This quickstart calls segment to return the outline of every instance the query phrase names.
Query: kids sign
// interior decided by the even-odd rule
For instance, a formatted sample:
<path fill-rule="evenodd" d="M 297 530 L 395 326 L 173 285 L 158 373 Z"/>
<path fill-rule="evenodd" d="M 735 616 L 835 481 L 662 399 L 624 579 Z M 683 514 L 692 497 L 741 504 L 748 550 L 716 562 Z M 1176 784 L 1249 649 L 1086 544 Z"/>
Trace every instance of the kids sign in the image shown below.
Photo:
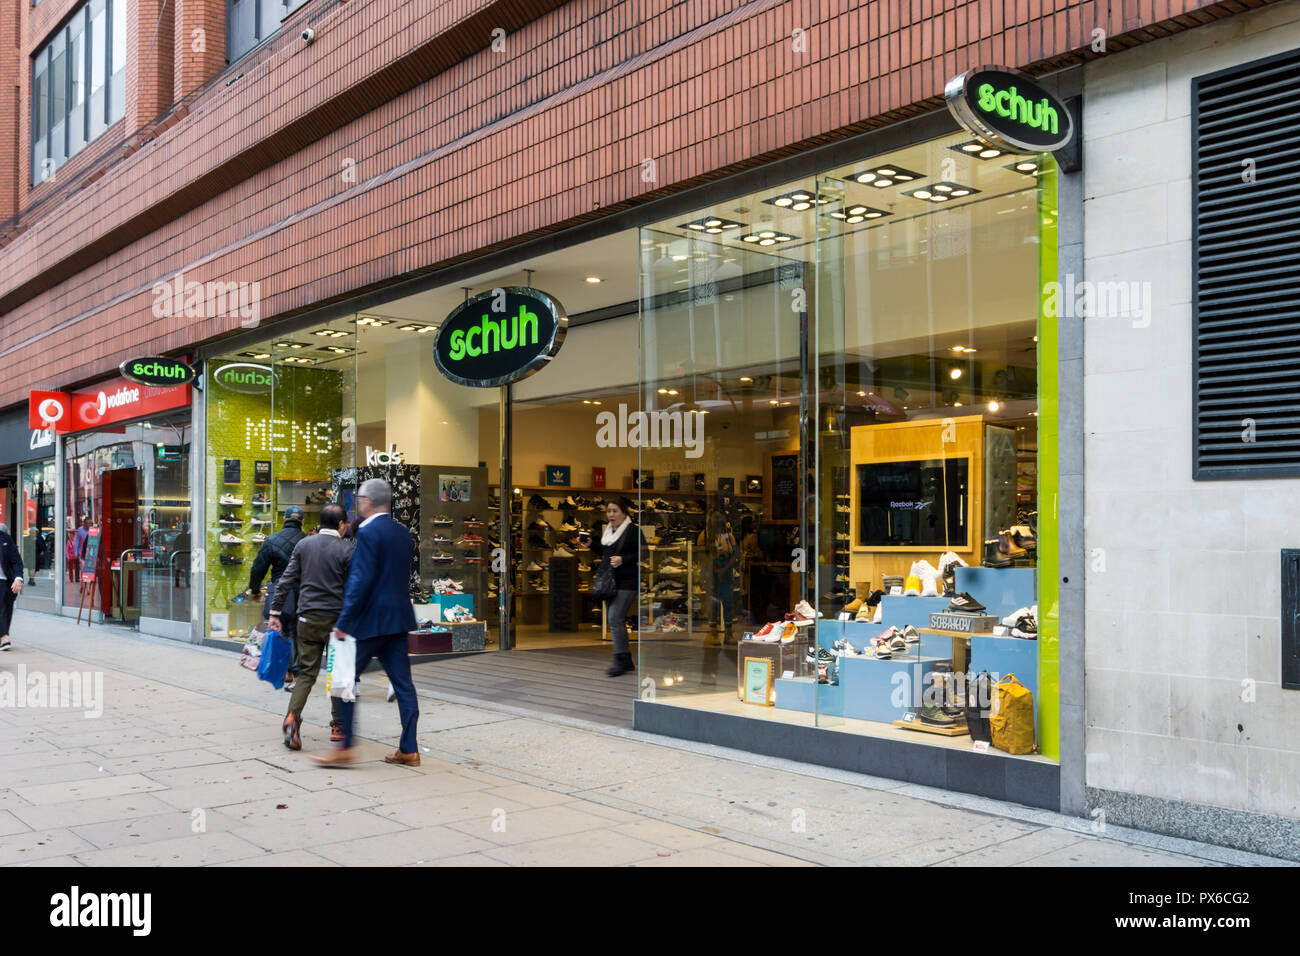
<path fill-rule="evenodd" d="M 442 374 L 455 383 L 472 387 L 495 387 L 521 380 L 544 368 L 559 351 L 567 331 L 567 317 L 560 303 L 547 294 L 533 288 L 503 287 L 471 297 L 450 313 L 438 328 L 433 345 L 435 363 Z"/>
<path fill-rule="evenodd" d="M 950 111 L 962 126 L 988 144 L 1012 151 L 1027 153 L 1052 152 L 1064 148 L 1073 136 L 1073 124 L 1069 111 L 1062 102 L 1022 71 L 999 66 L 980 66 L 951 79 L 945 89 L 945 98 Z"/>

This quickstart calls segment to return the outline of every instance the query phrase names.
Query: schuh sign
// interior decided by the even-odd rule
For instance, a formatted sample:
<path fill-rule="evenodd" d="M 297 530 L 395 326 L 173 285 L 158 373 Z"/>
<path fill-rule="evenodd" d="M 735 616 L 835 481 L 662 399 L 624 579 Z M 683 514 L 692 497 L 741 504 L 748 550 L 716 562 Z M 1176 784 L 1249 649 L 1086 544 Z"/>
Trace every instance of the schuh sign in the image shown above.
<path fill-rule="evenodd" d="M 433 345 L 435 363 L 442 374 L 451 381 L 471 387 L 495 387 L 521 380 L 544 368 L 558 352 L 566 335 L 568 320 L 563 308 L 553 297 L 536 289 L 521 287 L 503 287 L 471 297 L 451 312 L 438 328 Z"/>
<path fill-rule="evenodd" d="M 1073 135 L 1073 123 L 1068 109 L 1060 100 L 1037 83 L 1034 78 L 1018 70 L 1000 66 L 980 66 L 951 79 L 945 89 L 945 99 L 952 114 L 967 130 L 988 144 L 1014 152 L 1033 153 L 1058 151 L 1068 145 Z"/>
<path fill-rule="evenodd" d="M 182 386 L 193 383 L 196 377 L 196 372 L 190 365 L 178 359 L 158 356 L 147 356 L 127 360 L 119 366 L 120 373 L 125 380 L 138 384 L 156 387 Z"/>

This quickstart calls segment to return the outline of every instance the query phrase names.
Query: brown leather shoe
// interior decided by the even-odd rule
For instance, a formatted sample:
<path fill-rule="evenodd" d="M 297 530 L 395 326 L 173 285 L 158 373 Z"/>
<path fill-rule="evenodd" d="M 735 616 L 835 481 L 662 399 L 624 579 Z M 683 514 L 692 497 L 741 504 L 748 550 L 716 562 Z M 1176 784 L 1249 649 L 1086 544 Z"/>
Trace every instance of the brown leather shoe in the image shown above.
<path fill-rule="evenodd" d="M 395 751 L 391 754 L 387 755 L 383 758 L 386 763 L 402 765 L 414 767 L 420 766 L 421 761 L 419 753 L 404 753 L 400 751 Z"/>
<path fill-rule="evenodd" d="M 326 754 L 312 757 L 319 765 L 344 765 L 353 763 L 355 759 L 355 755 L 354 748 L 335 748 Z"/>

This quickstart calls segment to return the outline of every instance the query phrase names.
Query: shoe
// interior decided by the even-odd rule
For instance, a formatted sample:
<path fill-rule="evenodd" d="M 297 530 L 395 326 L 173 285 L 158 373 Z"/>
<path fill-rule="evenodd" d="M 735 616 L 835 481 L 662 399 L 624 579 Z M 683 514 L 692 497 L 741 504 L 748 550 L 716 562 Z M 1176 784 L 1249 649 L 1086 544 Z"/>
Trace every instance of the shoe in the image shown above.
<path fill-rule="evenodd" d="M 630 653 L 619 653 L 614 655 L 613 661 L 606 671 L 606 677 L 616 677 L 635 670 L 635 666 Z"/>
<path fill-rule="evenodd" d="M 223 525 L 232 525 L 237 526 L 243 524 L 242 520 L 232 512 L 224 512 L 217 523 Z"/>
<path fill-rule="evenodd" d="M 1007 627 L 1014 627 L 1018 622 L 1021 617 L 1030 614 L 1028 607 L 1022 607 L 1001 618 L 1000 623 Z"/>
<path fill-rule="evenodd" d="M 447 552 L 440 551 L 434 553 L 431 560 L 435 563 L 442 564 L 448 564 L 453 563 L 455 559 L 453 555 Z"/>
<path fill-rule="evenodd" d="M 803 618 L 811 621 L 822 615 L 817 611 L 805 600 L 801 600 L 795 606 L 794 610 L 800 614 Z"/>
<path fill-rule="evenodd" d="M 455 542 L 463 546 L 474 547 L 481 547 L 484 542 L 483 536 L 471 533 L 466 533 Z"/>
<path fill-rule="evenodd" d="M 419 753 L 404 753 L 399 750 L 387 755 L 383 758 L 385 763 L 415 767 L 420 766 L 421 760 Z"/>
<path fill-rule="evenodd" d="M 879 605 L 882 597 L 885 596 L 885 591 L 881 589 L 876 589 L 870 593 L 864 602 L 865 605 L 873 608 Z"/>
<path fill-rule="evenodd" d="M 1037 621 L 1027 613 L 1022 615 L 1011 629 L 1010 633 L 1012 637 L 1027 639 L 1037 639 L 1038 633 Z"/>
<path fill-rule="evenodd" d="M 444 546 L 452 544 L 452 539 L 444 535 L 435 533 L 432 538 L 432 543 L 436 546 Z"/>
<path fill-rule="evenodd" d="M 562 545 L 556 548 L 552 553 L 553 557 L 567 558 L 575 556 L 569 551 Z"/>
<path fill-rule="evenodd" d="M 857 611 L 855 619 L 860 622 L 871 622 L 875 612 L 875 608 L 864 603 Z"/>
<path fill-rule="evenodd" d="M 841 639 L 833 642 L 833 650 L 839 653 L 840 656 L 859 656 L 860 652 L 850 642 L 845 639 Z"/>
<path fill-rule="evenodd" d="M 264 508 L 269 506 L 271 502 L 267 494 L 261 493 L 257 493 L 252 496 L 251 502 L 254 507 Z"/>
<path fill-rule="evenodd" d="M 222 533 L 219 537 L 219 543 L 225 545 L 244 544 L 244 539 L 232 533 Z"/>
<path fill-rule="evenodd" d="M 550 550 L 550 545 L 546 540 L 535 534 L 531 534 L 528 542 L 530 547 L 537 550 Z"/>
<path fill-rule="evenodd" d="M 344 738 L 343 732 L 341 726 L 335 725 L 332 724 L 330 728 L 330 742 L 342 742 Z"/>
<path fill-rule="evenodd" d="M 763 641 L 767 638 L 780 626 L 770 621 L 753 634 L 751 639 L 757 641 Z"/>
<path fill-rule="evenodd" d="M 319 755 L 312 757 L 317 764 L 326 766 L 337 765 L 345 765 L 353 763 L 356 759 L 355 748 L 338 747 L 323 755 Z"/>
<path fill-rule="evenodd" d="M 461 522 L 466 529 L 481 529 L 483 526 L 483 522 L 472 513 L 465 515 Z"/>
<path fill-rule="evenodd" d="M 980 603 L 966 592 L 961 592 L 953 597 L 949 605 L 946 610 L 949 613 L 977 613 L 985 611 L 986 607 Z"/>
<path fill-rule="evenodd" d="M 939 708 L 932 706 L 927 706 L 920 709 L 918 716 L 921 722 L 932 726 L 945 727 L 951 727 L 955 722 L 953 718 L 945 713 Z"/>
<path fill-rule="evenodd" d="M 263 527 L 272 525 L 271 519 L 264 517 L 255 516 L 249 522 L 251 526 L 259 526 Z"/>
<path fill-rule="evenodd" d="M 530 561 L 524 570 L 531 572 L 541 572 L 547 569 L 535 561 Z"/>
<path fill-rule="evenodd" d="M 567 532 L 576 532 L 582 530 L 582 526 L 577 522 L 567 518 L 561 525 L 560 530 Z"/>
<path fill-rule="evenodd" d="M 783 623 L 783 630 L 779 639 L 781 644 L 788 644 L 794 641 L 798 633 L 798 624 L 792 621 L 788 621 Z"/>
<path fill-rule="evenodd" d="M 910 575 L 905 579 L 903 592 L 904 596 L 920 596 L 922 591 L 923 586 L 920 577 L 916 575 Z"/>
<path fill-rule="evenodd" d="M 242 506 L 244 502 L 241 498 L 233 494 L 227 493 L 220 496 L 219 501 L 219 505 L 224 506 Z"/>
<path fill-rule="evenodd" d="M 301 750 L 300 727 L 299 721 L 291 714 L 285 717 L 285 720 L 282 725 L 283 741 L 286 748 L 296 751 Z"/>
<path fill-rule="evenodd" d="M 432 523 L 435 527 L 445 527 L 450 526 L 454 523 L 451 518 L 444 514 L 440 514 L 435 516 Z"/>
<path fill-rule="evenodd" d="M 528 525 L 529 531 L 544 532 L 555 530 L 547 521 L 539 516 L 537 519 Z"/>
<path fill-rule="evenodd" d="M 843 612 L 853 614 L 857 614 L 864 605 L 863 601 L 860 597 L 848 603 L 843 609 Z"/>
<path fill-rule="evenodd" d="M 910 644 L 919 643 L 921 638 L 916 628 L 912 625 L 908 624 L 902 629 L 901 634 L 906 644 Z"/>
<path fill-rule="evenodd" d="M 533 493 L 528 500 L 528 507 L 532 510 L 540 511 L 543 510 L 555 510 L 553 505 L 549 501 L 538 494 Z"/>
<path fill-rule="evenodd" d="M 805 656 L 805 660 L 810 664 L 825 665 L 832 663 L 836 659 L 835 655 L 823 648 L 819 646 L 808 650 Z"/>
<path fill-rule="evenodd" d="M 260 544 L 266 539 L 266 535 L 260 532 L 256 532 L 251 534 L 249 539 L 251 543 Z"/>
<path fill-rule="evenodd" d="M 224 566 L 233 566 L 242 565 L 244 562 L 242 558 L 234 554 L 221 554 L 219 558 L 220 564 Z"/>

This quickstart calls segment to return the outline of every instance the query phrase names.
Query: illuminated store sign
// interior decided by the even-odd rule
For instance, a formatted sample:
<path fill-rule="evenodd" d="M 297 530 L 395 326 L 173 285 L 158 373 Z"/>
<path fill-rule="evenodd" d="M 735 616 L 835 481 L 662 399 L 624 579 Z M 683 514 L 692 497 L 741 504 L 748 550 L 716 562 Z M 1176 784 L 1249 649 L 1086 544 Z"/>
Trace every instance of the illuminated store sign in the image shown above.
<path fill-rule="evenodd" d="M 1029 75 L 1017 70 L 998 66 L 983 66 L 968 71 L 950 80 L 945 89 L 945 99 L 950 110 L 959 123 L 981 140 L 993 146 L 1024 153 L 1054 152 L 1067 146 L 1073 136 L 1073 123 L 1068 109 L 1060 100 L 1041 86 Z"/>
<path fill-rule="evenodd" d="M 524 379 L 545 367 L 558 352 L 566 334 L 568 321 L 562 306 L 548 294 L 532 288 L 504 287 L 470 297 L 451 313 L 438 328 L 434 344 L 435 363 L 445 377 L 459 384 L 474 387 L 496 387 Z"/>

